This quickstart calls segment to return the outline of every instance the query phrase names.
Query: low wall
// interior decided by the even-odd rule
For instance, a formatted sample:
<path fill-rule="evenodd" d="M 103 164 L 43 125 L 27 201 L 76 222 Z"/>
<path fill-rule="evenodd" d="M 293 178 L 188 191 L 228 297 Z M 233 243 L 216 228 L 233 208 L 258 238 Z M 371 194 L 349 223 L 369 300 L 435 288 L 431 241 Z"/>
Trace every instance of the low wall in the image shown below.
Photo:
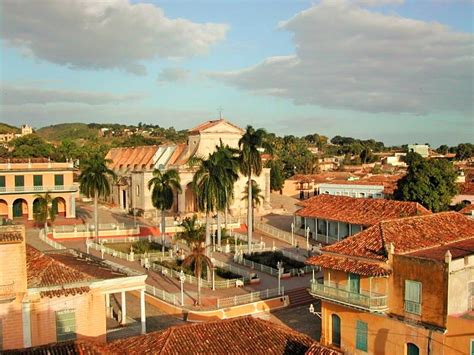
<path fill-rule="evenodd" d="M 76 239 L 95 238 L 95 230 L 89 231 L 76 231 L 78 230 L 73 231 L 57 232 L 53 229 L 52 235 L 53 239 Z M 135 228 L 121 229 L 99 230 L 99 237 L 115 237 L 122 236 L 120 237 L 129 236 L 135 236 L 140 234 L 140 229 L 138 226 Z"/>

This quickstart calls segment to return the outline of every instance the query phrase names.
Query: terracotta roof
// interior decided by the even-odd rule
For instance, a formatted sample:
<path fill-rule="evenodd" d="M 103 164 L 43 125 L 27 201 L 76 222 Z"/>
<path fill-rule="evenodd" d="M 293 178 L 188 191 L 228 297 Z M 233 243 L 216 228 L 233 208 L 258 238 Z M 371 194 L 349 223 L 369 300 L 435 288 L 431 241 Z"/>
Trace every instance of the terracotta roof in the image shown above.
<path fill-rule="evenodd" d="M 324 254 L 322 255 L 310 257 L 306 261 L 307 264 L 319 266 L 323 268 L 348 272 L 364 276 L 386 276 L 391 274 L 391 270 L 386 266 L 385 266 L 380 263 L 369 262 L 342 256 Z"/>
<path fill-rule="evenodd" d="M 87 293 L 91 290 L 90 289 L 87 285 L 83 287 L 75 287 L 63 289 L 57 289 L 45 291 L 41 291 L 40 294 L 41 297 L 48 297 L 50 298 L 73 295 Z"/>
<path fill-rule="evenodd" d="M 474 195 L 474 183 L 472 182 L 467 182 L 459 184 L 459 194 L 462 195 Z"/>
<path fill-rule="evenodd" d="M 315 342 L 307 351 L 304 355 L 341 355 L 344 353 L 341 351 L 331 347 L 327 347 Z"/>
<path fill-rule="evenodd" d="M 466 256 L 474 254 L 474 237 L 469 239 L 446 244 L 443 245 L 416 251 L 408 254 L 419 257 L 437 260 L 444 260 L 446 252 L 449 250 L 452 256 L 452 259 L 462 258 Z"/>
<path fill-rule="evenodd" d="M 0 233 L 0 243 L 18 243 L 23 241 L 23 236 L 21 232 L 14 232 L 10 231 L 8 232 L 4 232 Z"/>
<path fill-rule="evenodd" d="M 471 215 L 471 212 L 474 211 L 474 204 L 469 204 L 459 211 L 459 213 Z"/>
<path fill-rule="evenodd" d="M 51 355 L 72 355 L 74 354 L 89 355 L 108 354 L 107 345 L 102 343 L 95 342 L 91 340 L 85 340 L 80 340 L 70 341 L 54 343 L 23 349 L 9 350 L 3 351 L 3 354 L 20 354 Z"/>
<path fill-rule="evenodd" d="M 304 207 L 295 213 L 299 216 L 317 218 L 354 224 L 368 226 L 373 225 L 383 220 L 406 217 L 411 216 L 431 214 L 432 213 L 419 204 L 412 202 L 378 199 L 356 198 L 345 196 L 341 196 L 322 194 L 298 203 Z"/>
<path fill-rule="evenodd" d="M 190 134 L 197 133 L 201 132 L 207 129 L 217 125 L 221 123 L 225 123 L 237 129 L 243 133 L 244 131 L 239 127 L 228 121 L 224 119 L 220 119 L 216 120 L 212 120 L 204 122 L 193 128 L 188 131 Z"/>
<path fill-rule="evenodd" d="M 468 217 L 456 212 L 444 212 L 435 214 L 384 221 L 377 224 L 355 235 L 346 238 L 339 242 L 329 246 L 323 247 L 323 251 L 351 256 L 360 257 L 378 260 L 386 260 L 386 250 L 391 242 L 394 244 L 396 254 L 403 254 L 426 248 L 438 246 L 457 241 L 468 239 L 474 237 L 474 221 Z"/>
<path fill-rule="evenodd" d="M 120 148 L 114 148 L 109 151 L 106 156 L 106 159 L 110 160 L 109 167 L 112 169 L 128 168 L 132 169 L 136 169 L 151 168 L 154 164 L 153 158 L 159 147 L 160 146 L 153 145 L 151 146 L 143 146 L 131 148 L 130 147 Z"/>
<path fill-rule="evenodd" d="M 110 352 L 125 352 L 131 354 L 149 354 L 153 353 L 168 354 L 298 354 L 304 354 L 315 341 L 305 335 L 279 325 L 251 317 L 243 317 L 212 322 L 193 324 L 189 324 L 169 328 L 163 332 L 156 332 L 116 341 L 110 344 Z"/>

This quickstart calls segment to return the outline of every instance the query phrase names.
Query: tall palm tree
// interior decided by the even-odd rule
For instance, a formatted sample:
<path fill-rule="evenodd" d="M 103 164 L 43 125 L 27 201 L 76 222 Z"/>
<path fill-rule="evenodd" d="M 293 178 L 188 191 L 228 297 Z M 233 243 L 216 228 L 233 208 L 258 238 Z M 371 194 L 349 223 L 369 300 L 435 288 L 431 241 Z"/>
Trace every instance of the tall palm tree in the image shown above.
<path fill-rule="evenodd" d="M 94 214 L 95 236 L 97 240 L 99 233 L 98 210 L 98 200 L 101 196 L 105 198 L 109 196 L 111 191 L 110 179 L 116 179 L 116 174 L 106 166 L 109 162 L 102 153 L 95 151 L 90 154 L 81 164 L 81 172 L 79 176 L 80 192 L 89 198 L 93 197 L 94 201 Z"/>
<path fill-rule="evenodd" d="M 172 207 L 174 200 L 174 191 L 181 192 L 180 178 L 177 170 L 171 169 L 163 173 L 158 169 L 153 170 L 153 177 L 148 184 L 148 189 L 152 190 L 151 196 L 153 205 L 157 210 L 161 210 L 161 225 L 162 251 L 164 251 L 164 241 L 166 229 L 165 220 L 165 211 Z"/>
<path fill-rule="evenodd" d="M 222 197 L 217 198 L 218 205 L 217 206 L 217 243 L 220 248 L 221 246 L 221 239 L 222 235 L 221 230 L 220 212 L 225 212 L 226 217 L 225 222 L 227 228 L 227 212 L 234 195 L 234 186 L 239 177 L 238 173 L 239 169 L 238 150 L 231 148 L 227 145 L 223 145 L 222 141 L 220 141 L 220 145 L 216 147 L 215 155 L 221 168 L 221 174 L 222 188 L 216 192 L 222 195 Z"/>
<path fill-rule="evenodd" d="M 208 267 L 208 270 L 212 269 L 213 265 L 211 259 L 207 255 L 206 251 L 208 246 L 205 241 L 206 239 L 204 231 L 202 226 L 197 226 L 197 218 L 194 214 L 193 218 L 186 218 L 181 225 L 184 229 L 184 231 L 178 234 L 178 238 L 186 240 L 191 249 L 190 254 L 183 260 L 182 267 L 190 266 L 194 266 L 194 274 L 198 281 L 198 298 L 197 303 L 201 306 L 201 280 L 203 267 Z"/>
<path fill-rule="evenodd" d="M 261 129 L 256 130 L 251 126 L 247 126 L 246 131 L 239 141 L 240 155 L 240 169 L 243 175 L 248 178 L 248 192 L 247 200 L 248 204 L 247 217 L 248 243 L 248 249 L 251 253 L 252 237 L 252 228 L 253 224 L 252 217 L 252 174 L 259 176 L 262 170 L 262 162 L 260 152 L 261 148 L 266 148 L 265 136 L 266 134 L 265 130 Z"/>
<path fill-rule="evenodd" d="M 38 199 L 39 203 L 37 207 L 36 211 L 34 211 L 34 215 L 35 221 L 39 224 L 44 224 L 44 229 L 47 234 L 49 229 L 47 228 L 48 224 L 47 220 L 50 219 L 52 225 L 55 219 L 57 211 L 53 207 L 53 199 L 49 191 L 48 191 L 43 195 L 38 194 L 34 196 Z"/>
<path fill-rule="evenodd" d="M 254 212 L 256 207 L 261 205 L 262 204 L 264 200 L 264 196 L 261 194 L 262 190 L 261 189 L 256 181 L 252 180 L 252 187 L 250 191 L 251 191 L 252 199 L 251 209 L 252 213 L 252 219 L 253 223 L 252 226 L 252 230 L 255 230 L 255 220 L 254 216 L 255 214 Z M 243 201 L 247 200 L 248 202 L 248 195 L 249 189 L 246 189 L 241 200 Z"/>

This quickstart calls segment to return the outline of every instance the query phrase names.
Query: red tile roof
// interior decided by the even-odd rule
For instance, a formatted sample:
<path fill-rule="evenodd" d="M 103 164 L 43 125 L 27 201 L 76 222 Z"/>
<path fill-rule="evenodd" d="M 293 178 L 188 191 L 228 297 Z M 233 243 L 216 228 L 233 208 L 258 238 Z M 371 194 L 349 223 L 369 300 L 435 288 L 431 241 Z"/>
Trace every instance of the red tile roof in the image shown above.
<path fill-rule="evenodd" d="M 128 168 L 132 169 L 136 169 L 151 168 L 154 163 L 153 158 L 159 147 L 160 146 L 153 145 L 151 146 L 141 146 L 132 148 L 128 147 L 124 148 L 114 148 L 109 151 L 106 156 L 106 159 L 110 160 L 109 167 L 112 169 Z"/>
<path fill-rule="evenodd" d="M 333 245 L 327 246 L 321 250 L 351 256 L 360 257 L 378 260 L 386 260 L 386 250 L 391 242 L 394 244 L 396 254 L 402 254 L 426 248 L 445 244 L 474 237 L 474 220 L 456 212 L 444 212 L 435 214 L 385 221 L 379 223 L 355 235 L 349 237 Z"/>
<path fill-rule="evenodd" d="M 107 348 L 107 344 L 100 343 L 89 340 L 83 339 L 79 340 L 54 343 L 23 349 L 7 350 L 2 353 L 4 354 L 47 355 L 74 355 L 72 354 L 91 355 L 108 354 L 110 353 Z"/>
<path fill-rule="evenodd" d="M 459 211 L 459 213 L 471 215 L 471 212 L 474 211 L 474 204 L 469 204 Z"/>
<path fill-rule="evenodd" d="M 0 243 L 19 243 L 23 241 L 23 236 L 21 232 L 17 232 L 9 231 L 7 232 L 1 232 L 0 235 Z"/>
<path fill-rule="evenodd" d="M 319 343 L 315 342 L 308 350 L 305 354 L 306 355 L 341 355 L 344 353 L 343 352 L 334 348 L 330 347 L 323 346 Z"/>
<path fill-rule="evenodd" d="M 117 351 L 132 354 L 149 354 L 153 353 L 168 354 L 304 354 L 315 341 L 305 335 L 279 325 L 251 317 L 243 317 L 212 322 L 195 324 L 189 324 L 169 328 L 163 332 L 156 332 L 116 341 L 110 344 L 109 349 L 113 352 Z"/>
<path fill-rule="evenodd" d="M 324 255 L 310 257 L 306 261 L 307 264 L 321 266 L 319 267 L 352 273 L 364 276 L 386 276 L 391 274 L 389 267 L 380 263 L 369 262 L 342 256 L 323 254 Z"/>
<path fill-rule="evenodd" d="M 446 244 L 443 245 L 416 251 L 408 254 L 411 255 L 424 258 L 438 260 L 444 260 L 446 252 L 449 250 L 453 259 L 463 258 L 463 257 L 474 254 L 474 237 L 469 239 Z"/>
<path fill-rule="evenodd" d="M 474 182 L 467 182 L 459 184 L 459 194 L 462 195 L 474 195 Z"/>
<path fill-rule="evenodd" d="M 63 289 L 54 289 L 45 291 L 41 291 L 40 294 L 41 297 L 47 297 L 51 298 L 65 296 L 71 295 L 72 296 L 79 294 L 87 293 L 91 290 L 90 289 L 87 285 L 83 287 L 75 287 Z"/>
<path fill-rule="evenodd" d="M 224 119 L 220 119 L 216 120 L 212 120 L 204 122 L 193 128 L 187 131 L 191 134 L 195 134 L 217 125 L 221 123 L 225 123 L 237 129 L 243 133 L 244 131 L 239 127 L 228 121 Z"/>
<path fill-rule="evenodd" d="M 323 194 L 298 203 L 304 207 L 296 212 L 296 215 L 304 217 L 317 218 L 354 224 L 368 226 L 373 225 L 383 220 L 414 216 L 431 214 L 431 212 L 419 204 L 414 202 L 399 201 L 380 199 L 356 198 L 345 196 L 339 196 Z"/>

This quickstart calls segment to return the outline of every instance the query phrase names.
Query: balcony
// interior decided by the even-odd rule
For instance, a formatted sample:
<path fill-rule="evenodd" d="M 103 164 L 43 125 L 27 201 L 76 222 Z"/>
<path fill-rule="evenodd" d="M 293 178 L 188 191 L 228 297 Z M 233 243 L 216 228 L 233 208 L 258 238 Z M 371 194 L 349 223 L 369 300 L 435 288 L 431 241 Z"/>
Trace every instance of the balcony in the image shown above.
<path fill-rule="evenodd" d="M 321 283 L 315 282 L 311 284 L 311 288 L 310 293 L 314 296 L 323 299 L 340 303 L 372 312 L 383 312 L 387 310 L 387 295 L 378 294 L 373 292 L 362 291 L 359 293 L 348 291 L 345 284 L 340 286 L 334 283 Z"/>
<path fill-rule="evenodd" d="M 68 186 L 66 185 L 57 185 L 55 186 L 27 186 L 5 187 L 0 187 L 0 194 L 7 194 L 30 193 L 35 193 L 56 192 L 73 192 L 77 191 L 77 187 L 73 185 Z"/>
<path fill-rule="evenodd" d="M 15 291 L 14 288 L 14 281 L 11 282 L 6 284 L 0 284 L 0 303 L 8 302 L 13 301 L 16 297 Z"/>

